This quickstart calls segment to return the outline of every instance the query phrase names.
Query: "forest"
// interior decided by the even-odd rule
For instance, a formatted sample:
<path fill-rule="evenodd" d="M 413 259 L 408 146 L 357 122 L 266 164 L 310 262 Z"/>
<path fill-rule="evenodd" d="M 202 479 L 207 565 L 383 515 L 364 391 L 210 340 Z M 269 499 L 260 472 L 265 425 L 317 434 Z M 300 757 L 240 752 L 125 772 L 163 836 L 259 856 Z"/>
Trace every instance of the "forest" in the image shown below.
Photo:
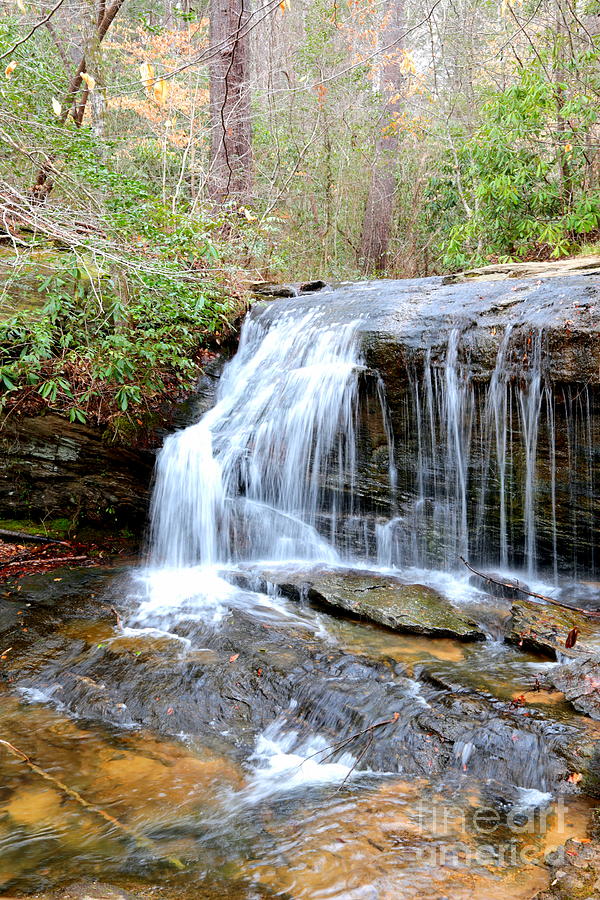
<path fill-rule="evenodd" d="M 3 0 L 0 51 L 0 200 L 2 209 L 0 367 L 4 407 L 59 409 L 74 422 L 132 424 L 132 410 L 192 384 L 204 357 L 245 310 L 252 285 L 258 282 L 428 276 L 491 263 L 558 258 L 594 251 L 600 235 L 599 10 L 597 0 L 459 0 L 255 0 L 181 0 L 59 0 Z"/>

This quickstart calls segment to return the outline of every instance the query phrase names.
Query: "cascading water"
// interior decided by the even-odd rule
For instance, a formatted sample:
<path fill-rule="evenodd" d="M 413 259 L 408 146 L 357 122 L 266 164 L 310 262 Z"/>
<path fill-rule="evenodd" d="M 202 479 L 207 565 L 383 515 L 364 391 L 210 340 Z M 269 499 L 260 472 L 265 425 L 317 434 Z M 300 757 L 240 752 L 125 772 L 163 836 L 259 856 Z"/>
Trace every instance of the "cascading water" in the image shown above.
<path fill-rule="evenodd" d="M 357 340 L 358 321 L 328 323 L 321 307 L 305 311 L 290 310 L 265 325 L 261 317 L 250 317 L 244 326 L 238 353 L 225 370 L 215 407 L 196 424 L 167 438 L 158 459 L 151 523 L 153 565 L 176 568 L 197 564 L 208 565 L 248 559 L 337 561 L 338 556 L 340 517 L 350 521 L 355 513 L 358 394 L 360 374 L 364 371 Z"/>
<path fill-rule="evenodd" d="M 524 571 L 528 578 L 551 577 L 556 583 L 560 569 L 569 577 L 593 576 L 596 570 L 594 491 L 594 442 L 591 428 L 590 395 L 587 387 L 555 386 L 546 371 L 543 328 L 529 334 L 522 352 L 523 337 L 509 323 L 499 343 L 494 368 L 489 380 L 475 377 L 459 328 L 449 332 L 444 358 L 436 361 L 427 351 L 422 371 L 410 371 L 407 386 L 410 402 L 404 430 L 398 439 L 414 446 L 415 472 L 399 472 L 409 495 L 398 516 L 378 527 L 378 560 L 381 565 L 453 570 L 459 567 L 460 556 L 494 567 Z M 569 531 L 563 527 L 563 542 L 571 541 L 571 552 L 559 547 L 559 507 L 573 519 Z"/>
<path fill-rule="evenodd" d="M 384 500 L 377 506 L 365 485 L 361 382 L 368 374 L 361 352 L 361 336 L 368 327 L 368 314 L 358 292 L 350 295 L 337 318 L 327 302 L 292 301 L 252 313 L 244 324 L 238 353 L 224 370 L 215 407 L 194 424 L 168 438 L 158 458 L 151 524 L 151 565 L 161 571 L 256 560 L 334 562 L 358 560 L 387 567 L 460 572 L 461 558 L 556 580 L 560 568 L 572 576 L 595 572 L 592 444 L 587 390 L 555 386 L 546 372 L 543 326 L 524 336 L 522 327 L 509 321 L 496 343 L 495 366 L 486 378 L 470 362 L 466 326 L 456 326 L 413 363 L 409 355 L 397 361 L 407 374 L 401 422 L 396 408 L 394 426 L 398 455 L 394 451 L 390 418 L 382 379 L 372 380 L 386 467 L 376 486 Z M 587 467 L 586 505 L 572 516 L 572 529 L 583 549 L 561 549 L 558 509 L 581 503 L 582 466 Z M 396 497 L 396 463 L 401 486 Z"/>

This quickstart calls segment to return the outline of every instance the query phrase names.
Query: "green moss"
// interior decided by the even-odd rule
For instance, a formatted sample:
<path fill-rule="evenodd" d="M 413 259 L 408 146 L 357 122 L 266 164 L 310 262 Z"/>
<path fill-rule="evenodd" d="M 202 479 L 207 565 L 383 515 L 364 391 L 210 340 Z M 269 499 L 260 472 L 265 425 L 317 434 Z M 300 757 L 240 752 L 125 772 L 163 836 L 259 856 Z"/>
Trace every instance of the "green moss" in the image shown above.
<path fill-rule="evenodd" d="M 12 318 L 16 312 L 34 312 L 42 309 L 46 298 L 40 293 L 39 288 L 43 280 L 61 269 L 64 259 L 64 251 L 51 247 L 40 248 L 27 250 L 16 256 L 11 246 L 0 247 L 0 278 L 2 285 L 0 296 L 0 321 Z"/>
<path fill-rule="evenodd" d="M 0 528 L 12 531 L 18 531 L 30 534 L 40 534 L 58 539 L 68 537 L 75 526 L 74 520 L 66 518 L 57 518 L 53 519 L 47 519 L 42 522 L 37 522 L 30 519 L 0 519 Z"/>

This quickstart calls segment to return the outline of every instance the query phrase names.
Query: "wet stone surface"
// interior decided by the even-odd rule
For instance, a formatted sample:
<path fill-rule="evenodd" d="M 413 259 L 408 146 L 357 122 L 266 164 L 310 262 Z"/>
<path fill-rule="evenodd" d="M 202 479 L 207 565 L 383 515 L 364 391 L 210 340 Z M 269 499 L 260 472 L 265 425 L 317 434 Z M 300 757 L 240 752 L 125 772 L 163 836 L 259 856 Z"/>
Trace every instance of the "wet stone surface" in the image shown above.
<path fill-rule="evenodd" d="M 546 883 L 544 869 L 531 865 L 526 879 L 498 866 L 502 847 L 484 850 L 483 863 L 470 859 L 484 839 L 473 832 L 468 805 L 492 808 L 501 821 L 514 813 L 524 824 L 537 815 L 535 805 L 524 804 L 522 791 L 551 792 L 576 804 L 581 787 L 594 791 L 598 726 L 578 715 L 555 715 L 554 708 L 510 702 L 517 682 L 493 688 L 502 668 L 528 654 L 499 644 L 483 678 L 486 645 L 400 634 L 349 618 L 332 618 L 324 608 L 240 592 L 243 605 L 222 610 L 218 626 L 184 614 L 155 630 L 132 629 L 132 585 L 122 571 L 57 571 L 4 586 L 0 598 L 0 646 L 13 648 L 1 661 L 2 733 L 43 768 L 142 837 L 138 842 L 72 802 L 57 785 L 35 776 L 16 758 L 1 756 L 0 845 L 9 847 L 0 860 L 0 886 L 6 895 L 25 893 L 42 900 L 121 900 L 153 896 L 159 900 L 254 900 L 351 896 L 366 887 L 386 898 L 529 898 Z M 334 783 L 270 799 L 257 785 L 252 759 L 274 722 L 294 738 L 286 753 L 317 733 L 330 748 L 363 731 L 350 745 L 357 770 L 345 784 L 347 745 L 331 755 Z M 464 856 L 451 865 L 439 861 L 439 852 L 458 843 Z M 536 854 L 544 853 L 544 844 L 538 832 L 527 838 Z M 411 662 L 411 641 L 422 658 L 431 650 L 428 664 Z M 54 856 L 70 856 L 58 881 Z M 292 786 L 299 769 L 293 767 L 282 778 Z M 438 804 L 445 819 L 429 818 Z M 175 858 L 183 864 L 181 872 L 167 862 Z M 58 710 L 37 705 L 44 697 Z M 84 880 L 72 877 L 77 864 Z"/>
<path fill-rule="evenodd" d="M 549 888 L 536 894 L 534 900 L 595 900 L 600 897 L 600 845 L 587 843 L 575 840 L 568 840 L 565 845 L 549 856 L 548 861 L 550 868 L 550 884 Z"/>
<path fill-rule="evenodd" d="M 508 642 L 538 651 L 554 658 L 561 655 L 575 659 L 592 655 L 600 657 L 600 619 L 585 617 L 580 613 L 537 601 L 525 599 L 513 600 L 511 611 L 511 616 L 506 637 Z M 579 632 L 575 646 L 570 649 L 565 646 L 568 635 L 575 626 Z"/>
<path fill-rule="evenodd" d="M 552 684 L 559 690 L 563 692 L 567 700 L 571 702 L 575 708 L 588 715 L 595 720 L 600 720 L 600 660 L 596 657 L 574 661 L 554 669 L 550 677 Z"/>
<path fill-rule="evenodd" d="M 281 570 L 253 570 L 246 584 L 256 583 L 257 577 L 267 591 L 270 586 L 275 586 L 285 595 L 297 600 L 305 598 L 310 602 L 323 605 L 331 609 L 388 627 L 396 631 L 438 637 L 452 637 L 462 641 L 485 640 L 485 634 L 474 621 L 461 614 L 449 601 L 433 588 L 419 584 L 407 584 L 395 577 L 371 572 L 351 571 L 295 570 L 285 568 Z M 244 581 L 243 573 L 239 578 Z"/>
<path fill-rule="evenodd" d="M 164 735 L 187 733 L 217 744 L 227 743 L 240 761 L 251 755 L 257 734 L 277 718 L 301 732 L 318 732 L 336 743 L 381 721 L 397 716 L 393 722 L 379 729 L 375 742 L 366 733 L 356 744 L 363 751 L 359 768 L 458 778 L 465 765 L 479 776 L 537 788 L 541 776 L 546 789 L 565 789 L 569 771 L 593 770 L 594 742 L 579 722 L 555 723 L 537 710 L 524 710 L 480 692 L 465 692 L 456 684 L 411 677 L 404 666 L 391 658 L 376 660 L 346 652 L 313 631 L 309 622 L 266 621 L 246 610 L 230 609 L 216 630 L 196 621 L 180 621 L 172 635 L 124 633 L 116 624 L 115 611 L 125 619 L 128 613 L 121 599 L 127 586 L 112 573 L 87 572 L 25 578 L 17 591 L 5 590 L 1 605 L 1 620 L 9 626 L 1 637 L 14 647 L 3 662 L 2 678 L 12 687 L 39 691 L 79 716 L 128 727 L 143 727 Z"/>

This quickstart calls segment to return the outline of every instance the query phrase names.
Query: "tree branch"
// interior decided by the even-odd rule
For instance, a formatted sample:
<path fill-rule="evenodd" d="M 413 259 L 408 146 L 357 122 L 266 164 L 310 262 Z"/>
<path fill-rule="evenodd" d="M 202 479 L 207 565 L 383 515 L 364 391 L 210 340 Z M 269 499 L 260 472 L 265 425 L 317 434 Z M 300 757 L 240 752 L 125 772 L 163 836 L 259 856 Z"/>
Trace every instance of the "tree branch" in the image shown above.
<path fill-rule="evenodd" d="M 30 39 L 37 29 L 45 25 L 60 7 L 65 0 L 59 0 L 50 11 L 43 19 L 33 25 L 27 35 L 18 41 L 8 50 L 0 56 L 0 60 L 1 60 L 11 55 L 16 49 L 18 47 Z"/>
<path fill-rule="evenodd" d="M 48 21 L 44 23 L 46 28 L 50 34 L 52 38 L 67 72 L 69 72 L 72 66 L 72 62 L 67 54 L 61 37 L 54 27 L 51 22 Z"/>

